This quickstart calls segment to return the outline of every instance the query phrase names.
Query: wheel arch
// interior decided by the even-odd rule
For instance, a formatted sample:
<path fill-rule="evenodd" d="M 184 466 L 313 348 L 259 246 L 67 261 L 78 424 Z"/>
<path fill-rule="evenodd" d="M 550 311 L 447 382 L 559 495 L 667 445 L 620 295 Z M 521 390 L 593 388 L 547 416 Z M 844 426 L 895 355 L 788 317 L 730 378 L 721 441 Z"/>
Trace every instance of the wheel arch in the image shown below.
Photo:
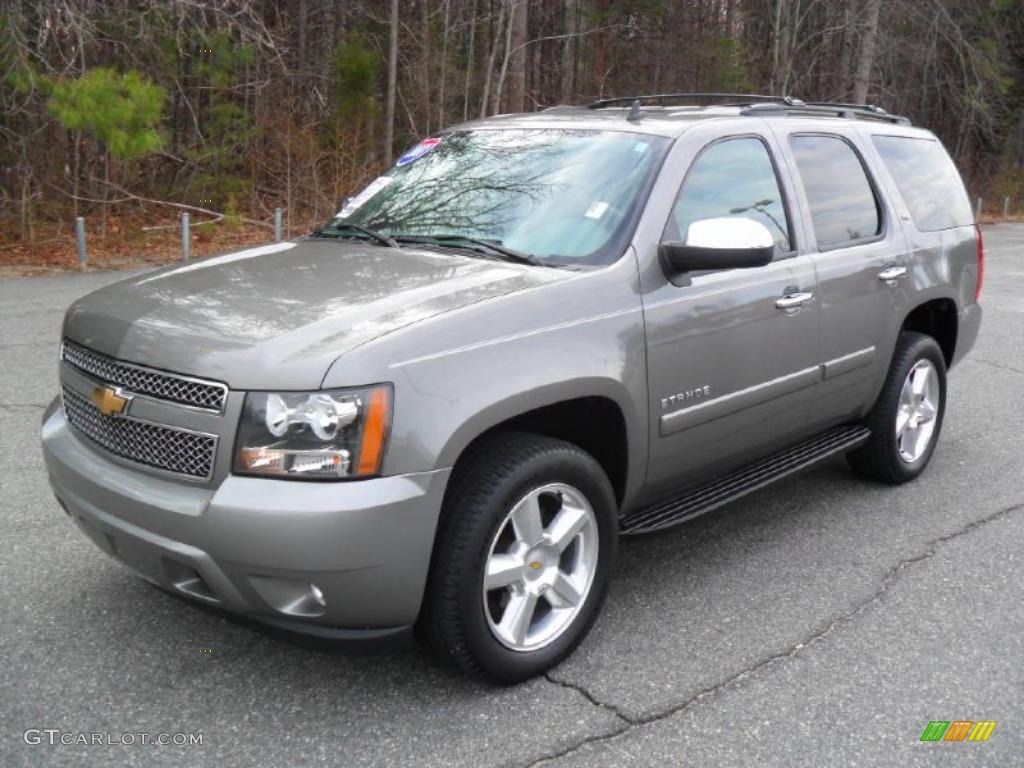
<path fill-rule="evenodd" d="M 925 334 L 934 338 L 942 350 L 947 369 L 952 367 L 955 357 L 959 325 L 959 319 L 956 305 L 953 299 L 946 297 L 939 297 L 920 303 L 907 314 L 901 326 L 901 331 L 911 331 Z"/>
<path fill-rule="evenodd" d="M 623 401 L 608 385 L 597 386 L 592 382 L 590 387 L 580 387 L 578 383 L 570 388 L 554 387 L 539 391 L 534 391 L 496 403 L 464 424 L 451 437 L 440 454 L 443 465 L 457 467 L 480 441 L 502 431 L 529 432 L 570 442 L 590 453 L 601 466 L 612 485 L 620 508 L 642 473 L 637 470 L 639 448 L 646 443 L 639 435 L 631 434 L 631 415 Z"/>

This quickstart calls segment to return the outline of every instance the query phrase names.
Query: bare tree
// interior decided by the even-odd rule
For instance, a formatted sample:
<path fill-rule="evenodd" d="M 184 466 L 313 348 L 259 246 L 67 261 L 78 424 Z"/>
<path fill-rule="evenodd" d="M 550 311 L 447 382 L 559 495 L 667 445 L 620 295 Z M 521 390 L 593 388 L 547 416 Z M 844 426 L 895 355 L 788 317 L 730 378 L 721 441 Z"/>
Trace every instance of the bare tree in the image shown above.
<path fill-rule="evenodd" d="M 523 112 L 525 107 L 526 59 L 526 47 L 528 31 L 529 11 L 529 0 L 513 0 L 510 10 L 510 50 L 508 56 L 508 86 L 505 112 Z"/>
<path fill-rule="evenodd" d="M 865 103 L 869 88 L 877 38 L 881 0 L 866 0 L 865 13 L 865 29 L 857 64 L 852 97 L 854 103 Z"/>
<path fill-rule="evenodd" d="M 576 67 L 575 52 L 579 43 L 575 38 L 578 32 L 578 20 L 579 0 L 565 0 L 564 4 L 565 26 L 565 38 L 563 44 L 561 63 L 560 99 L 562 103 L 567 104 L 572 103 L 574 95 Z"/>
<path fill-rule="evenodd" d="M 399 23 L 399 0 L 391 0 L 389 27 L 388 72 L 386 103 L 384 150 L 384 164 L 386 168 L 392 164 L 394 137 L 394 124 L 397 84 L 398 31 Z"/>
<path fill-rule="evenodd" d="M 505 17 L 505 2 L 501 2 L 499 8 L 499 13 L 497 21 L 492 29 L 491 42 L 491 47 L 487 63 L 484 72 L 483 94 L 481 100 L 479 116 L 484 118 L 487 114 L 490 101 L 491 81 L 498 48 Z"/>

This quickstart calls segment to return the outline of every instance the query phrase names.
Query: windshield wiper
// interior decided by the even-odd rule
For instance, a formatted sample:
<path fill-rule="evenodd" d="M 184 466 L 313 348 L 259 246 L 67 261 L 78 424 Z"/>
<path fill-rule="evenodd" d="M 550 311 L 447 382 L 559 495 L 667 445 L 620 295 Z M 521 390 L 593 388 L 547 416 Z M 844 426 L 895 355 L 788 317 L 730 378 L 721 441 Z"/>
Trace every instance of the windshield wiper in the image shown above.
<path fill-rule="evenodd" d="M 313 237 L 344 237 L 346 232 L 359 233 L 370 239 L 388 247 L 398 248 L 399 244 L 396 240 L 382 233 L 372 229 L 349 223 L 343 223 L 332 224 L 314 231 L 311 235 Z M 337 231 L 337 234 L 332 234 L 331 230 Z"/>
<path fill-rule="evenodd" d="M 458 246 L 459 243 L 464 243 L 463 247 L 482 251 L 506 260 L 538 266 L 545 266 L 544 262 L 534 255 L 509 248 L 496 241 L 492 241 L 473 237 L 455 234 L 443 234 L 439 235 L 409 235 L 405 236 L 400 235 L 395 238 L 399 243 L 406 242 Z"/>

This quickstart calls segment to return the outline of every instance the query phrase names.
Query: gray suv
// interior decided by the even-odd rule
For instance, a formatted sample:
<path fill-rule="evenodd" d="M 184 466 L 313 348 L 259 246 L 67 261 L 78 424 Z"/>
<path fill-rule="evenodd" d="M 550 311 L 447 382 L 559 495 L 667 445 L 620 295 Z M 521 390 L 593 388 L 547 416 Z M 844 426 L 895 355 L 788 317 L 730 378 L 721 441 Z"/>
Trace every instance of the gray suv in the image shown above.
<path fill-rule="evenodd" d="M 417 144 L 312 235 L 150 272 L 98 290 L 70 306 L 64 324 L 59 394 L 42 417 L 42 441 L 52 489 L 64 510 L 100 548 L 164 590 L 281 628 L 373 644 L 417 634 L 442 657 L 475 676 L 506 684 L 539 674 L 565 657 L 582 640 L 604 600 L 619 537 L 667 529 L 834 454 L 846 453 L 855 473 L 887 484 L 914 480 L 928 465 L 942 426 L 948 370 L 970 350 L 979 331 L 983 244 L 958 172 L 935 136 L 877 108 L 747 96 L 678 94 L 607 101 L 468 123 Z"/>

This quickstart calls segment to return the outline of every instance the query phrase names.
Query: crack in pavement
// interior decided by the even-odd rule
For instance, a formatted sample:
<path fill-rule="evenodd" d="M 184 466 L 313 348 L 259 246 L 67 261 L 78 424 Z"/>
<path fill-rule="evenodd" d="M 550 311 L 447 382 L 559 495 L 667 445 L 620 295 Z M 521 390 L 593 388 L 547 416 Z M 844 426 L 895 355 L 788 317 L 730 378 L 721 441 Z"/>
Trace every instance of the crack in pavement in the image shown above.
<path fill-rule="evenodd" d="M 36 408 L 41 409 L 45 409 L 48 404 L 26 403 L 0 403 L 0 409 Z"/>
<path fill-rule="evenodd" d="M 606 703 L 601 701 L 593 694 L 582 685 L 565 680 L 556 678 L 550 673 L 545 673 L 544 677 L 548 682 L 570 690 L 574 690 L 584 697 L 587 701 L 593 705 L 607 710 L 620 720 L 629 725 L 633 725 L 637 724 L 637 720 L 627 715 L 612 704 Z"/>
<path fill-rule="evenodd" d="M 993 367 L 1018 373 L 1024 374 L 1024 370 L 1012 366 L 983 359 L 984 358 L 973 357 L 969 361 L 988 365 Z"/>
<path fill-rule="evenodd" d="M 711 698 L 719 692 L 745 680 L 777 662 L 796 656 L 805 649 L 825 641 L 859 615 L 880 602 L 890 588 L 908 567 L 933 557 L 941 546 L 1024 508 L 1024 501 L 1000 509 L 982 518 L 974 520 L 949 533 L 937 537 L 927 542 L 922 552 L 898 561 L 885 572 L 874 591 L 850 610 L 834 618 L 824 626 L 814 631 L 802 641 L 781 651 L 759 660 L 746 668 L 715 684 L 699 691 L 688 699 L 663 711 L 642 717 L 631 717 L 623 713 L 615 705 L 602 701 L 582 686 L 555 678 L 549 673 L 544 676 L 551 683 L 577 691 L 592 704 L 612 712 L 622 721 L 622 726 L 611 733 L 589 736 L 572 745 L 557 752 L 538 758 L 527 764 L 526 768 L 533 768 L 574 753 L 589 744 L 614 740 L 639 727 L 662 721 Z"/>

